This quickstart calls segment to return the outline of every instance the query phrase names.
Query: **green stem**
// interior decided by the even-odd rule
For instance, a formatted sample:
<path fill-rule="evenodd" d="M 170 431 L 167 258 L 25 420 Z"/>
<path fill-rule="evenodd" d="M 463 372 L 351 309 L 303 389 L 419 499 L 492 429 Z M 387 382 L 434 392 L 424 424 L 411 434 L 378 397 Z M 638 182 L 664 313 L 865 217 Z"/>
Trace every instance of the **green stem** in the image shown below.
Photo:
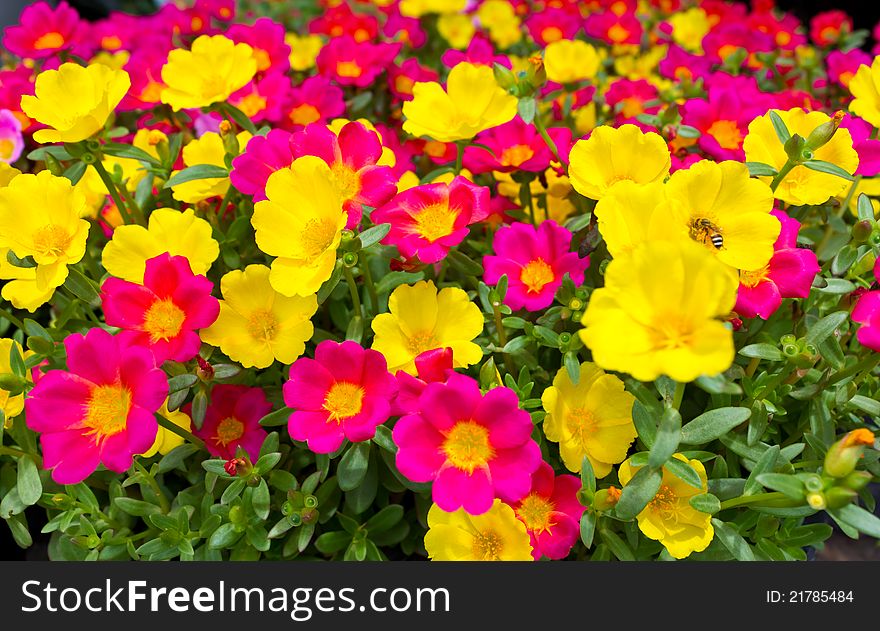
<path fill-rule="evenodd" d="M 103 165 L 100 159 L 97 158 L 92 164 L 104 184 L 121 215 L 125 224 L 132 224 L 134 222 L 120 196 L 117 188 L 110 175 Z"/>
<path fill-rule="evenodd" d="M 144 217 L 143 212 L 124 184 L 118 188 L 124 201 L 128 206 L 131 215 L 134 221 L 140 225 L 146 225 L 146 221 Z"/>
<path fill-rule="evenodd" d="M 672 405 L 678 411 L 682 402 L 686 384 L 683 382 L 677 382 L 673 396 L 673 400 Z"/>
<path fill-rule="evenodd" d="M 19 458 L 24 457 L 28 457 L 34 460 L 40 468 L 42 465 L 42 458 L 38 455 L 10 447 L 4 446 L 0 446 L 0 455 L 6 455 L 15 456 Z"/>
<path fill-rule="evenodd" d="M 457 150 L 456 154 L 455 171 L 455 175 L 460 175 L 462 169 L 463 157 L 464 151 L 467 144 L 466 141 L 456 141 Z"/>
<path fill-rule="evenodd" d="M 755 400 L 763 400 L 764 397 L 774 391 L 791 373 L 794 368 L 793 364 L 789 362 L 781 371 L 777 374 L 758 392 L 749 400 L 749 404 Z"/>
<path fill-rule="evenodd" d="M 360 301 L 359 294 L 351 268 L 343 264 L 343 268 L 347 284 L 348 284 L 355 314 L 358 316 L 363 317 L 363 313 Z"/>
<path fill-rule="evenodd" d="M 135 467 L 136 467 L 143 477 L 147 484 L 160 501 L 160 508 L 163 514 L 167 514 L 170 510 L 171 506 L 166 496 L 151 473 L 136 459 L 133 462 Z"/>
<path fill-rule="evenodd" d="M 562 163 L 562 161 L 557 147 L 555 143 L 549 135 L 538 114 L 536 114 L 533 122 L 539 134 L 542 138 L 558 162 Z"/>
<path fill-rule="evenodd" d="M 23 330 L 23 322 L 11 314 L 11 313 L 4 309 L 0 308 L 0 316 L 6 319 L 20 330 Z"/>
<path fill-rule="evenodd" d="M 729 499 L 721 503 L 720 510 L 724 510 L 735 507 L 783 499 L 791 499 L 781 492 L 770 492 L 746 496 L 741 496 Z"/>
<path fill-rule="evenodd" d="M 773 179 L 770 184 L 771 190 L 775 192 L 781 182 L 796 165 L 795 163 L 788 159 L 781 169 Z"/>
<path fill-rule="evenodd" d="M 377 314 L 379 309 L 378 302 L 378 296 L 368 264 L 365 257 L 361 266 L 363 278 L 367 288 L 371 303 L 371 314 Z"/>
<path fill-rule="evenodd" d="M 159 414 L 156 414 L 156 419 L 161 427 L 181 437 L 195 445 L 201 449 L 206 450 L 205 442 L 187 430 L 181 427 Z"/>
<path fill-rule="evenodd" d="M 868 374 L 880 363 L 880 354 L 876 353 L 872 353 L 872 355 L 848 368 L 838 372 L 829 378 L 827 385 L 832 385 L 861 372 Z"/>
<path fill-rule="evenodd" d="M 854 179 L 840 208 L 836 214 L 838 217 L 842 217 L 849 207 L 849 205 L 862 178 L 862 175 L 857 175 Z M 815 249 L 816 253 L 823 253 L 827 245 L 833 234 L 832 222 L 828 222 L 826 226 L 822 237 Z"/>

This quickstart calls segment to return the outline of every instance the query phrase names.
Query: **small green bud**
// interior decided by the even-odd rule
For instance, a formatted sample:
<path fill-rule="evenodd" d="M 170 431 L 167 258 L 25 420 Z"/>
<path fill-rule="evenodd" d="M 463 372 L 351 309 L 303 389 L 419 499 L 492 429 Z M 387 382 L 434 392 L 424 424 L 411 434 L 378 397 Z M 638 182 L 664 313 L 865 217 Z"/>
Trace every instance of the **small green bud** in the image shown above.
<path fill-rule="evenodd" d="M 829 142 L 836 132 L 840 125 L 844 114 L 842 111 L 836 111 L 829 121 L 821 124 L 810 133 L 806 141 L 806 148 L 815 150 L 823 146 Z"/>
<path fill-rule="evenodd" d="M 802 154 L 805 145 L 805 141 L 803 137 L 794 133 L 784 145 L 784 149 L 789 159 L 794 162 L 799 162 L 803 161 Z"/>
<path fill-rule="evenodd" d="M 825 500 L 828 509 L 838 509 L 851 503 L 856 499 L 857 495 L 856 491 L 847 488 L 839 487 L 834 487 L 825 492 Z"/>
<path fill-rule="evenodd" d="M 864 451 L 865 446 L 874 444 L 874 435 L 869 429 L 861 428 L 847 433 L 844 437 L 832 444 L 825 456 L 824 465 L 824 473 L 836 478 L 845 478 L 853 472 Z"/>

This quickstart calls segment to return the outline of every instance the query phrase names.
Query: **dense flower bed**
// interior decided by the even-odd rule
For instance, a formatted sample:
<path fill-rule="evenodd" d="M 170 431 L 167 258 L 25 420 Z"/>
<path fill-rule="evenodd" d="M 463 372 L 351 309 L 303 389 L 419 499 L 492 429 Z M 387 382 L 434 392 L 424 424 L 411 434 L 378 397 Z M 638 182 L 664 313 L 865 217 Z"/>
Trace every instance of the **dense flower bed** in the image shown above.
<path fill-rule="evenodd" d="M 0 331 L 0 392 L 4 415 L 0 461 L 0 513 L 20 547 L 49 532 L 52 559 L 582 559 L 803 559 L 831 535 L 833 521 L 848 536 L 880 537 L 869 484 L 880 476 L 876 441 L 880 352 L 880 231 L 874 219 L 880 208 L 880 61 L 862 47 L 868 35 L 840 11 L 823 12 L 806 25 L 761 0 L 750 7 L 713 0 L 400 0 L 245 3 L 199 0 L 140 18 L 121 14 L 89 25 L 67 5 L 32 4 L 5 33 L 0 84 Z"/>

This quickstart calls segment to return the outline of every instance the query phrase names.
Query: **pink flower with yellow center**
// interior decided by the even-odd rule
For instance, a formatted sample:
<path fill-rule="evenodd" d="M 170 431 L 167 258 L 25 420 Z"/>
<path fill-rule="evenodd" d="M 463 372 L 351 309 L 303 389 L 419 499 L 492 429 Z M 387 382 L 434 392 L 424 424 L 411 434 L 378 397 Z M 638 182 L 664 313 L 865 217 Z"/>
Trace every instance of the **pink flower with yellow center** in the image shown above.
<path fill-rule="evenodd" d="M 283 115 L 284 100 L 287 92 L 290 88 L 290 79 L 281 71 L 272 71 L 253 80 L 230 96 L 228 102 L 240 110 L 255 123 L 267 120 L 274 122 L 280 121 Z"/>
<path fill-rule="evenodd" d="M 857 332 L 857 339 L 862 345 L 880 353 L 880 291 L 875 290 L 864 293 L 859 296 L 851 315 L 853 321 L 862 325 Z M 874 264 L 874 279 L 880 282 L 880 258 Z"/>
<path fill-rule="evenodd" d="M 633 11 L 619 14 L 609 10 L 589 14 L 584 22 L 584 31 L 589 37 L 601 40 L 609 44 L 632 44 L 639 45 L 643 32 L 642 23 Z"/>
<path fill-rule="evenodd" d="M 606 101 L 616 114 L 615 120 L 619 124 L 630 123 L 641 127 L 646 130 L 653 129 L 636 119 L 640 114 L 656 114 L 661 107 L 657 103 L 659 96 L 658 89 L 644 79 L 632 80 L 621 78 L 611 83 L 605 94 Z"/>
<path fill-rule="evenodd" d="M 283 109 L 285 122 L 288 127 L 295 128 L 318 122 L 324 122 L 335 117 L 340 116 L 345 112 L 345 104 L 342 90 L 327 79 L 320 76 L 308 77 L 301 85 L 288 91 Z"/>
<path fill-rule="evenodd" d="M 363 205 L 375 208 L 387 202 L 397 191 L 396 181 L 391 168 L 377 165 L 382 155 L 382 143 L 377 133 L 368 129 L 360 122 L 352 121 L 343 126 L 338 136 L 323 124 L 313 124 L 294 134 L 291 144 L 296 158 L 307 155 L 320 157 L 330 168 L 332 178 L 344 201 L 343 208 L 348 214 L 347 228 L 354 228 L 360 223 Z"/>
<path fill-rule="evenodd" d="M 473 173 L 478 174 L 494 171 L 507 172 L 517 171 L 544 172 L 555 158 L 546 143 L 533 126 L 525 123 L 520 117 L 516 117 L 509 122 L 480 133 L 474 141 L 491 148 L 491 153 L 484 148 L 469 146 L 465 149 L 463 159 L 465 167 Z M 551 128 L 546 131 L 554 142 L 561 157 L 566 161 L 572 144 L 572 131 L 567 128 Z"/>
<path fill-rule="evenodd" d="M 463 177 L 456 176 L 448 185 L 441 183 L 416 186 L 400 193 L 385 205 L 373 211 L 370 219 L 376 224 L 391 223 L 391 230 L 382 242 L 388 245 L 396 245 L 401 255 L 406 258 L 418 257 L 422 263 L 435 263 L 444 258 L 451 247 L 458 245 L 467 235 L 471 224 L 483 221 L 489 215 L 489 190 L 484 187 L 475 186 Z"/>
<path fill-rule="evenodd" d="M 838 10 L 832 10 L 821 12 L 812 17 L 810 21 L 810 37 L 815 45 L 822 46 L 829 46 L 836 43 L 844 36 L 852 32 L 853 28 L 853 24 L 852 20 L 844 11 Z"/>
<path fill-rule="evenodd" d="M 16 161 L 22 154 L 24 147 L 24 141 L 21 130 L 21 124 L 18 118 L 9 110 L 0 109 L 0 161 L 9 164 Z"/>
<path fill-rule="evenodd" d="M 291 367 L 289 380 L 283 385 L 284 403 L 294 410 L 289 419 L 288 429 L 292 439 L 307 442 L 309 449 L 317 453 L 330 453 L 338 449 L 346 438 L 354 443 L 373 439 L 378 426 L 389 419 L 392 401 L 397 391 L 397 381 L 388 371 L 385 359 L 381 353 L 363 347 L 352 341 L 337 342 L 326 340 L 316 346 L 315 359 L 299 358 Z"/>
<path fill-rule="evenodd" d="M 272 404 L 268 401 L 262 388 L 239 385 L 221 384 L 213 387 L 201 429 L 196 430 L 195 434 L 204 441 L 209 452 L 216 457 L 228 460 L 235 457 L 238 447 L 244 449 L 252 460 L 256 460 L 267 433 L 258 422 L 272 410 Z M 192 405 L 188 403 L 182 410 L 192 418 Z"/>
<path fill-rule="evenodd" d="M 341 85 L 346 86 L 367 87 L 390 65 L 402 46 L 400 43 L 387 43 L 357 42 L 351 35 L 343 35 L 332 39 L 321 49 L 315 61 L 320 75 L 334 80 Z"/>
<path fill-rule="evenodd" d="M 717 160 L 744 160 L 742 144 L 748 129 L 748 125 L 755 117 L 765 112 L 757 88 L 750 90 L 743 84 L 713 87 L 708 90 L 708 99 L 689 99 L 681 107 L 682 123 L 698 129 L 701 133 L 697 143 L 704 152 Z"/>
<path fill-rule="evenodd" d="M 779 236 L 774 244 L 774 252 L 769 262 L 760 270 L 748 272 L 740 271 L 740 282 L 734 311 L 743 317 L 759 317 L 765 320 L 780 307 L 783 298 L 805 298 L 809 295 L 813 280 L 820 270 L 816 255 L 812 250 L 797 247 L 797 237 L 801 223 L 779 210 L 774 210 L 770 213 L 779 220 L 782 226 Z"/>
<path fill-rule="evenodd" d="M 295 158 L 291 142 L 293 134 L 280 129 L 273 129 L 265 136 L 258 135 L 251 138 L 243 152 L 233 159 L 230 179 L 233 186 L 242 193 L 253 196 L 255 202 L 266 200 L 265 188 L 269 177 L 274 172 L 290 166 Z"/>
<path fill-rule="evenodd" d="M 414 359 L 417 375 L 416 377 L 402 370 L 398 370 L 395 376 L 398 386 L 397 396 L 393 402 L 392 409 L 392 415 L 397 416 L 419 412 L 419 398 L 428 383 L 439 382 L 445 382 L 449 375 L 454 373 L 453 348 L 446 347 L 424 351 Z"/>
<path fill-rule="evenodd" d="M 378 21 L 376 16 L 353 12 L 349 5 L 343 2 L 334 6 L 328 7 L 321 16 L 309 22 L 309 33 L 328 35 L 331 38 L 339 37 L 346 34 L 350 35 L 358 42 L 367 41 L 375 38 L 378 33 Z"/>
<path fill-rule="evenodd" d="M 531 540 L 533 558 L 537 560 L 544 556 L 555 560 L 565 558 L 578 539 L 580 518 L 586 508 L 577 500 L 577 494 L 581 487 L 581 482 L 577 477 L 567 474 L 556 476 L 551 466 L 545 462 L 541 462 L 539 467 L 532 475 L 532 487 L 528 494 L 512 506 L 517 516 L 525 525 Z"/>
<path fill-rule="evenodd" d="M 525 497 L 531 487 L 531 476 L 541 463 L 541 449 L 531 437 L 533 427 L 529 414 L 520 408 L 516 394 L 507 387 L 497 387 L 481 395 L 479 383 L 467 376 L 452 372 L 445 383 L 434 382 L 427 384 L 419 398 L 419 412 L 403 416 L 394 427 L 393 438 L 398 447 L 396 463 L 400 472 L 414 482 L 433 482 L 432 499 L 443 511 L 450 512 L 463 508 L 470 514 L 477 515 L 488 511 L 496 497 L 508 502 L 515 502 Z"/>
<path fill-rule="evenodd" d="M 589 257 L 581 258 L 577 253 L 570 251 L 572 233 L 552 220 L 546 220 L 536 227 L 523 223 L 514 223 L 499 229 L 495 234 L 493 241 L 494 255 L 484 256 L 484 281 L 490 285 L 496 284 L 503 275 L 507 274 L 508 288 L 503 302 L 515 310 L 524 308 L 530 311 L 539 311 L 549 306 L 562 283 L 564 275 L 568 273 L 576 287 L 584 282 L 584 272 L 589 264 Z"/>
<path fill-rule="evenodd" d="M 532 38 L 539 46 L 544 47 L 551 43 L 561 40 L 569 40 L 574 39 L 581 26 L 582 18 L 580 13 L 574 5 L 569 5 L 569 9 L 555 8 L 545 8 L 540 11 L 532 13 L 526 21 L 525 24 Z"/>
<path fill-rule="evenodd" d="M 47 2 L 38 2 L 27 7 L 22 11 L 18 25 L 6 27 L 3 38 L 3 46 L 15 55 L 24 58 L 40 59 L 52 56 L 59 51 L 70 48 L 77 40 L 80 33 L 85 32 L 87 27 L 80 20 L 78 13 L 63 0 L 54 10 Z"/>
<path fill-rule="evenodd" d="M 439 79 L 437 72 L 427 67 L 423 66 L 415 58 L 411 58 L 404 61 L 401 65 L 390 67 L 388 71 L 388 80 L 389 86 L 393 94 L 404 101 L 412 100 L 413 96 L 413 87 L 416 82 L 437 82 Z"/>
<path fill-rule="evenodd" d="M 161 91 L 167 87 L 161 76 L 161 69 L 167 60 L 168 52 L 167 48 L 138 47 L 131 55 L 123 68 L 128 72 L 131 79 L 131 87 L 118 106 L 119 111 L 148 110 L 161 103 Z"/>
<path fill-rule="evenodd" d="M 258 73 L 278 72 L 283 73 L 290 69 L 290 58 L 291 48 L 285 41 L 286 30 L 283 25 L 267 17 L 260 17 L 252 25 L 238 24 L 233 24 L 225 33 L 228 38 L 237 43 L 246 43 L 252 47 L 252 55 L 256 62 Z"/>
<path fill-rule="evenodd" d="M 50 370 L 38 380 L 25 401 L 26 421 L 29 428 L 39 433 L 44 467 L 52 470 L 52 479 L 59 484 L 75 484 L 84 480 L 102 464 L 111 471 L 122 472 L 131 467 L 133 456 L 148 451 L 156 436 L 158 427 L 154 414 L 162 405 L 168 393 L 166 374 L 157 368 L 152 354 L 145 348 L 127 345 L 119 338 L 99 328 L 93 328 L 85 335 L 71 334 L 64 341 L 67 357 L 67 370 Z"/>
<path fill-rule="evenodd" d="M 193 274 L 187 258 L 165 253 L 147 260 L 143 285 L 113 277 L 106 279 L 101 288 L 102 304 L 107 324 L 125 329 L 119 336 L 129 344 L 146 347 L 152 351 L 158 365 L 169 359 L 180 362 L 190 360 L 198 353 L 201 343 L 197 330 L 212 325 L 219 313 L 219 301 L 211 295 L 213 283 L 204 276 Z"/>

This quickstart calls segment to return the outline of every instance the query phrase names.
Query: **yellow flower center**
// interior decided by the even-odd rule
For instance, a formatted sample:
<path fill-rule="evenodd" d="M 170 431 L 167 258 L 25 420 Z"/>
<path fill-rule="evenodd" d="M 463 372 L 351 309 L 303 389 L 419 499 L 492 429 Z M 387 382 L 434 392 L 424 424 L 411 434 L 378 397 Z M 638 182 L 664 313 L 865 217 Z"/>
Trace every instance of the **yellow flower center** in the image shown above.
<path fill-rule="evenodd" d="M 718 55 L 722 60 L 726 60 L 727 57 L 732 54 L 736 51 L 738 47 L 732 44 L 725 44 L 720 47 L 718 51 Z"/>
<path fill-rule="evenodd" d="M 336 235 L 337 229 L 336 225 L 330 219 L 323 218 L 321 219 L 310 219 L 306 224 L 304 229 L 300 235 L 300 239 L 304 250 L 309 258 L 316 258 L 329 248 L 333 241 Z"/>
<path fill-rule="evenodd" d="M 530 261 L 522 270 L 520 278 L 521 282 L 525 285 L 529 293 L 539 293 L 547 284 L 552 282 L 555 278 L 552 267 L 541 258 Z"/>
<path fill-rule="evenodd" d="M 307 125 L 317 121 L 321 118 L 319 110 L 311 104 L 305 103 L 294 107 L 289 114 L 290 121 L 297 125 Z"/>
<path fill-rule="evenodd" d="M 653 337 L 654 349 L 670 350 L 692 346 L 693 327 L 692 323 L 686 320 L 680 314 L 669 314 L 658 317 L 659 324 L 652 329 Z"/>
<path fill-rule="evenodd" d="M 630 35 L 629 30 L 619 24 L 614 24 L 608 31 L 608 35 L 612 42 L 617 43 L 621 43 L 625 41 Z"/>
<path fill-rule="evenodd" d="M 131 393 L 129 389 L 118 382 L 117 384 L 96 386 L 92 389 L 90 397 L 86 405 L 87 411 L 83 423 L 90 430 L 86 435 L 94 435 L 97 441 L 114 435 L 126 429 L 128 415 L 131 408 Z M 100 357 L 95 359 L 100 362 Z"/>
<path fill-rule="evenodd" d="M 107 50 L 115 50 L 119 49 L 122 45 L 122 41 L 119 37 L 114 35 L 104 36 L 101 41 L 101 47 Z"/>
<path fill-rule="evenodd" d="M 415 333 L 407 338 L 407 346 L 409 351 L 415 356 L 429 350 L 432 350 L 439 347 L 439 342 L 432 331 L 428 330 Z"/>
<path fill-rule="evenodd" d="M 35 232 L 33 236 L 33 245 L 36 252 L 45 256 L 52 256 L 57 257 L 64 253 L 72 240 L 72 236 L 63 227 L 56 224 L 48 224 Z"/>
<path fill-rule="evenodd" d="M 639 97 L 627 97 L 621 101 L 622 105 L 621 112 L 625 118 L 633 118 L 644 112 L 644 103 Z"/>
<path fill-rule="evenodd" d="M 143 330 L 150 335 L 153 342 L 160 340 L 167 340 L 175 337 L 179 334 L 186 317 L 186 313 L 170 299 L 156 300 L 147 310 L 144 317 Z"/>
<path fill-rule="evenodd" d="M 258 48 L 253 48 L 253 56 L 256 62 L 258 72 L 262 72 L 270 68 L 271 64 L 271 60 L 269 54 L 265 50 Z"/>
<path fill-rule="evenodd" d="M 707 131 L 709 135 L 713 136 L 721 147 L 728 150 L 737 149 L 741 146 L 743 138 L 742 134 L 735 121 L 726 120 L 719 120 L 712 123 Z"/>
<path fill-rule="evenodd" d="M 792 41 L 792 36 L 789 32 L 785 31 L 779 31 L 776 35 L 775 39 L 778 46 L 783 46 L 787 45 Z"/>
<path fill-rule="evenodd" d="M 224 446 L 241 438 L 244 433 L 244 423 L 233 417 L 228 417 L 221 420 L 216 431 L 216 442 Z"/>
<path fill-rule="evenodd" d="M 561 40 L 563 38 L 563 34 L 560 28 L 553 26 L 542 29 L 541 36 L 545 43 L 547 44 Z"/>
<path fill-rule="evenodd" d="M 414 217 L 416 224 L 416 232 L 428 241 L 433 242 L 452 233 L 454 228 L 455 221 L 458 215 L 457 211 L 450 209 L 446 203 L 435 203 L 427 206 L 420 210 Z"/>
<path fill-rule="evenodd" d="M 277 333 L 277 328 L 279 323 L 274 313 L 270 310 L 256 310 L 249 315 L 247 323 L 247 330 L 250 337 L 257 341 L 264 343 L 271 342 L 275 337 Z"/>
<path fill-rule="evenodd" d="M 853 78 L 855 74 L 849 71 L 844 71 L 839 76 L 839 81 L 843 86 L 847 87 Z"/>
<path fill-rule="evenodd" d="M 331 168 L 332 177 L 343 199 L 347 200 L 351 199 L 360 191 L 361 185 L 361 179 L 359 173 L 341 161 L 333 164 Z"/>
<path fill-rule="evenodd" d="M 474 536 L 472 552 L 474 556 L 477 560 L 492 561 L 498 561 L 503 551 L 503 541 L 502 537 L 492 530 L 484 530 Z"/>
<path fill-rule="evenodd" d="M 648 507 L 652 512 L 659 513 L 663 519 L 675 518 L 675 510 L 678 502 L 678 498 L 673 489 L 666 485 L 662 485 L 653 499 L 649 502 Z"/>
<path fill-rule="evenodd" d="M 349 77 L 353 78 L 361 76 L 362 72 L 362 69 L 356 61 L 341 61 L 337 62 L 336 69 L 337 75 L 341 77 Z"/>
<path fill-rule="evenodd" d="M 597 420 L 591 411 L 582 407 L 571 409 L 566 417 L 566 427 L 574 439 L 582 448 L 586 449 L 587 442 L 595 432 L 597 428 Z"/>
<path fill-rule="evenodd" d="M 500 162 L 502 165 L 509 166 L 518 166 L 534 156 L 534 152 L 530 146 L 528 145 L 519 144 L 508 147 L 503 150 L 501 155 Z"/>
<path fill-rule="evenodd" d="M 449 463 L 458 469 L 472 473 L 476 468 L 484 467 L 495 454 L 489 440 L 489 432 L 487 428 L 473 421 L 460 421 L 448 432 L 442 446 L 443 451 Z"/>
<path fill-rule="evenodd" d="M 7 139 L 0 139 L 0 159 L 8 161 L 11 157 L 15 146 L 11 140 Z"/>
<path fill-rule="evenodd" d="M 237 106 L 243 113 L 249 117 L 252 117 L 265 109 L 267 104 L 266 99 L 259 94 L 252 92 L 238 101 Z"/>
<path fill-rule="evenodd" d="M 769 273 L 769 265 L 766 265 L 762 268 L 755 271 L 748 271 L 740 270 L 740 283 L 747 287 L 754 287 L 768 279 L 767 278 Z"/>
<path fill-rule="evenodd" d="M 425 143 L 424 148 L 425 153 L 430 156 L 437 158 L 441 157 L 445 154 L 446 150 L 446 144 L 438 141 L 430 140 Z"/>
<path fill-rule="evenodd" d="M 145 102 L 152 103 L 160 101 L 161 93 L 165 86 L 159 82 L 151 80 L 143 89 L 140 94 L 139 99 Z"/>
<path fill-rule="evenodd" d="M 410 78 L 404 75 L 399 75 L 395 80 L 395 88 L 398 92 L 402 94 L 411 95 L 414 84 L 414 81 Z"/>
<path fill-rule="evenodd" d="M 63 46 L 65 42 L 64 37 L 58 32 L 48 32 L 39 37 L 33 44 L 34 49 L 38 50 L 53 49 L 59 48 Z"/>
<path fill-rule="evenodd" d="M 553 503 L 547 499 L 535 493 L 531 493 L 527 497 L 523 499 L 516 511 L 517 515 L 524 523 L 528 530 L 535 532 L 539 534 L 552 528 L 554 524 L 551 520 L 555 507 Z"/>
<path fill-rule="evenodd" d="M 329 413 L 328 420 L 338 422 L 356 415 L 361 412 L 363 406 L 364 390 L 357 384 L 346 382 L 336 382 L 331 386 L 326 395 L 323 405 L 323 409 Z"/>

